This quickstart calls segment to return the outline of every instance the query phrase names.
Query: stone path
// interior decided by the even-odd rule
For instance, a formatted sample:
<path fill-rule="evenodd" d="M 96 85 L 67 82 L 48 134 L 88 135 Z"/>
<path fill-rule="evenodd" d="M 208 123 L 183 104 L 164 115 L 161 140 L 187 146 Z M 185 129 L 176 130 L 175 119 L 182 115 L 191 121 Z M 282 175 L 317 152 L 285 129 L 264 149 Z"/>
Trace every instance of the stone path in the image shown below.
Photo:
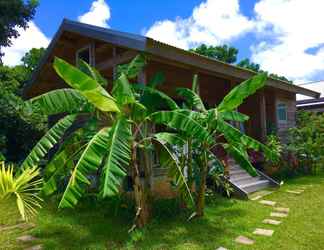
<path fill-rule="evenodd" d="M 253 233 L 253 234 L 263 236 L 271 237 L 273 235 L 274 231 L 275 230 L 264 229 L 260 228 L 256 228 L 254 232 Z"/>
<path fill-rule="evenodd" d="M 35 224 L 31 223 L 19 223 L 19 224 L 7 226 L 3 225 L 0 225 L 0 232 L 9 230 L 20 229 L 25 230 L 30 229 L 35 227 Z"/>
<path fill-rule="evenodd" d="M 37 240 L 37 238 L 31 235 L 25 235 L 21 236 L 15 239 L 18 241 L 23 242 L 31 242 Z"/>
<path fill-rule="evenodd" d="M 286 190 L 287 193 L 294 194 L 298 195 L 302 193 L 299 189 L 299 191 L 295 190 Z"/>
<path fill-rule="evenodd" d="M 255 243 L 255 241 L 244 236 L 238 236 L 235 240 L 235 242 L 246 245 L 251 245 Z"/>
<path fill-rule="evenodd" d="M 264 224 L 277 225 L 281 224 L 281 221 L 270 219 L 265 219 L 262 221 Z"/>
<path fill-rule="evenodd" d="M 279 207 L 275 207 L 274 209 L 276 212 L 289 213 L 290 209 L 289 208 Z"/>
<path fill-rule="evenodd" d="M 43 249 L 42 245 L 37 245 L 24 249 L 27 250 L 42 250 Z"/>
<path fill-rule="evenodd" d="M 288 216 L 288 214 L 286 213 L 272 212 L 271 212 L 270 216 L 273 217 L 283 218 Z"/>
<path fill-rule="evenodd" d="M 276 202 L 267 200 L 262 200 L 260 201 L 259 202 L 259 203 L 264 205 L 271 206 L 275 206 L 276 204 Z"/>

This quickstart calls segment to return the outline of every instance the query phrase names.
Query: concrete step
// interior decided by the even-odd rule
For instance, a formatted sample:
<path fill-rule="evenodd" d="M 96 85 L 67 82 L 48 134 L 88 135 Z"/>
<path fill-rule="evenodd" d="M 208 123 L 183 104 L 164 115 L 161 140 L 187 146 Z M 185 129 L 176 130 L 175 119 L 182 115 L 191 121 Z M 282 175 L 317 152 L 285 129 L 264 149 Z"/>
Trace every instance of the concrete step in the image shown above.
<path fill-rule="evenodd" d="M 247 173 L 245 170 L 241 169 L 237 169 L 233 170 L 230 170 L 229 172 L 230 176 L 240 174 Z"/>
<path fill-rule="evenodd" d="M 254 182 L 241 185 L 239 187 L 245 191 L 245 192 L 250 193 L 260 190 L 269 186 L 270 186 L 270 182 L 267 180 L 264 179 Z"/>
<path fill-rule="evenodd" d="M 239 180 L 242 179 L 251 177 L 252 176 L 247 173 L 240 173 L 242 174 L 238 174 L 232 175 L 230 173 L 230 180 L 233 181 Z"/>
<path fill-rule="evenodd" d="M 254 177 L 250 176 L 249 178 L 246 178 L 233 181 L 233 183 L 237 185 L 237 186 L 241 186 L 247 184 L 254 183 L 263 179 L 260 177 Z"/>

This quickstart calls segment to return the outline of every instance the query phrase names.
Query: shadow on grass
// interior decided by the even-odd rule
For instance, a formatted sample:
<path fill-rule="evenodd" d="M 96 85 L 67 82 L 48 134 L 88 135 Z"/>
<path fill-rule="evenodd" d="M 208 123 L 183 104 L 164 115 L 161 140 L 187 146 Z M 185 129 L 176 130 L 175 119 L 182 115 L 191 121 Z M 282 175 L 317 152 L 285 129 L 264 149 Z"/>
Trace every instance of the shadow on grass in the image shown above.
<path fill-rule="evenodd" d="M 123 249 L 130 245 L 137 249 L 163 249 L 177 246 L 183 244 L 203 245 L 208 241 L 220 237 L 234 226 L 233 220 L 246 215 L 244 209 L 237 208 L 235 201 L 219 197 L 214 202 L 207 207 L 205 217 L 199 219 L 187 220 L 192 211 L 181 209 L 177 200 L 161 200 L 155 203 L 154 210 L 154 216 L 151 223 L 146 227 L 140 231 L 141 235 L 139 239 L 135 239 L 127 232 L 133 223 L 133 206 L 123 201 L 96 202 L 91 199 L 84 199 L 76 209 L 57 210 L 57 202 L 48 202 L 46 206 L 40 213 L 38 217 L 38 226 L 33 233 L 40 238 L 46 249 Z"/>

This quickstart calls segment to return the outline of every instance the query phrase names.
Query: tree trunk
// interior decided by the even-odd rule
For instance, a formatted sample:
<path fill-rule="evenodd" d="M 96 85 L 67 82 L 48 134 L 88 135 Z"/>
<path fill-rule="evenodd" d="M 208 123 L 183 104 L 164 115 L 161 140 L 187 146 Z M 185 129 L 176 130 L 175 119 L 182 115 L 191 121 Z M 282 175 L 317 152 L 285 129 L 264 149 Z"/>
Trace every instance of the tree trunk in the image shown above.
<path fill-rule="evenodd" d="M 193 177 L 192 160 L 192 139 L 188 139 L 188 152 L 187 163 L 188 173 L 187 171 L 188 175 L 188 184 L 190 191 L 193 191 Z"/>
<path fill-rule="evenodd" d="M 201 217 L 204 215 L 205 199 L 206 185 L 206 181 L 208 169 L 208 164 L 207 157 L 206 153 L 204 153 L 204 157 L 200 174 L 200 185 L 198 189 L 196 204 L 196 215 L 197 217 Z"/>
<path fill-rule="evenodd" d="M 133 185 L 135 202 L 136 204 L 136 220 L 135 222 L 137 227 L 140 228 L 144 227 L 148 222 L 149 220 L 149 214 L 150 216 L 149 208 L 147 204 L 147 197 L 145 194 L 143 186 L 140 179 L 140 173 L 139 166 L 138 166 L 136 154 L 137 154 L 136 150 L 136 146 L 137 145 L 133 144 L 132 149 L 132 170 L 133 180 L 134 184 Z"/>

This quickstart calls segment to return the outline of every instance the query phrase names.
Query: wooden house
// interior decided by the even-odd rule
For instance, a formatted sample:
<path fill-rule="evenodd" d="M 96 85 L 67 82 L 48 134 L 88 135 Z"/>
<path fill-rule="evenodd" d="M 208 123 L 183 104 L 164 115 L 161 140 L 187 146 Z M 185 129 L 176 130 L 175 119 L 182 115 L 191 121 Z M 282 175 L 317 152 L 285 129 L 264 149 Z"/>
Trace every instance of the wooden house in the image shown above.
<path fill-rule="evenodd" d="M 99 27 L 68 20 L 64 20 L 49 46 L 38 67 L 35 71 L 30 82 L 24 89 L 24 95 L 26 99 L 36 96 L 51 90 L 67 87 L 53 70 L 52 63 L 55 56 L 62 58 L 72 64 L 77 64 L 79 58 L 83 59 L 99 70 L 105 78 L 112 82 L 117 64 L 127 63 L 139 53 L 144 53 L 148 59 L 148 63 L 144 70 L 139 77 L 139 81 L 145 84 L 156 72 L 160 71 L 164 73 L 167 82 L 160 87 L 164 92 L 176 98 L 175 91 L 176 87 L 191 87 L 193 75 L 198 73 L 200 90 L 200 94 L 205 102 L 210 107 L 217 105 L 232 88 L 246 79 L 252 77 L 255 73 L 249 70 L 215 60 L 159 42 L 150 38 Z M 241 128 L 247 134 L 262 141 L 266 139 L 267 131 L 274 129 L 284 140 L 287 129 L 295 125 L 296 101 L 296 94 L 302 94 L 314 99 L 320 96 L 317 92 L 279 80 L 269 78 L 264 88 L 250 97 L 239 107 L 239 111 L 250 116 L 250 120 Z M 248 179 L 249 176 L 244 176 L 244 170 L 233 168 L 233 178 L 237 177 L 236 187 L 246 194 L 268 185 L 270 181 L 261 176 L 257 179 Z"/>

